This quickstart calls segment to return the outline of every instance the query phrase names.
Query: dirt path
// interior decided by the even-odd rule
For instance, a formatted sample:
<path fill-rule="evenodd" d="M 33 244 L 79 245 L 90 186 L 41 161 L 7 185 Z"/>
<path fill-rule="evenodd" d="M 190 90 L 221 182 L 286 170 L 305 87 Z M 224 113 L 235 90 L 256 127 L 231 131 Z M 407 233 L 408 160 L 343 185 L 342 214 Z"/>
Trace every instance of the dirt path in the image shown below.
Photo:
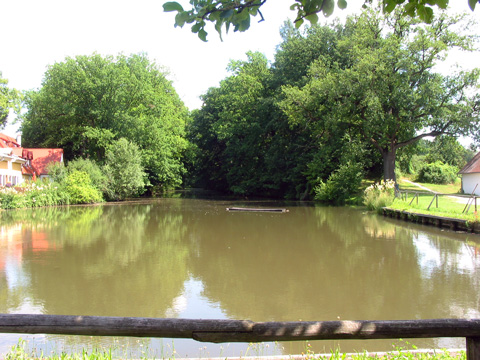
<path fill-rule="evenodd" d="M 436 192 L 424 186 L 419 184 L 406 179 L 402 179 L 402 181 L 409 183 L 418 187 L 425 190 L 429 191 L 433 193 L 434 193 Z"/>

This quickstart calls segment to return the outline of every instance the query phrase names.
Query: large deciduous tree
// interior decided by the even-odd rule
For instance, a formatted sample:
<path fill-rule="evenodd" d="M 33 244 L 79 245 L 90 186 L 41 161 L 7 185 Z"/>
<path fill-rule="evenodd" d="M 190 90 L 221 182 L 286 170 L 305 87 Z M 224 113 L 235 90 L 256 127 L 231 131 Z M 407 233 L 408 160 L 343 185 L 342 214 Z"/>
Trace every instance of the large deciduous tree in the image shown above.
<path fill-rule="evenodd" d="M 14 89 L 9 88 L 7 79 L 2 78 L 2 74 L 0 71 L 0 129 L 6 125 L 8 116 L 11 109 L 18 111 L 20 107 L 20 93 Z"/>
<path fill-rule="evenodd" d="M 192 32 L 197 33 L 200 39 L 206 42 L 207 34 L 205 28 L 208 23 L 213 23 L 216 30 L 221 37 L 224 26 L 226 33 L 232 27 L 237 31 L 246 31 L 250 28 L 251 17 L 259 17 L 260 21 L 265 20 L 261 10 L 267 0 L 190 0 L 191 9 L 185 9 L 179 2 L 169 1 L 164 3 L 163 7 L 166 12 L 176 11 L 175 26 L 182 27 L 186 24 L 192 24 Z M 396 9 L 400 10 L 403 16 L 415 17 L 427 23 L 431 23 L 434 16 L 434 9 L 446 9 L 449 4 L 449 0 L 379 0 L 383 12 L 390 13 Z M 313 24 L 317 23 L 319 12 L 328 18 L 333 12 L 336 4 L 339 9 L 347 8 L 347 0 L 295 0 L 289 9 L 297 12 L 295 23 L 299 28 L 306 19 Z M 473 11 L 480 0 L 467 0 L 469 7 Z M 364 7 L 371 4 L 373 0 L 355 0 L 363 2 Z"/>
<path fill-rule="evenodd" d="M 473 37 L 458 33 L 462 18 L 450 18 L 442 14 L 427 27 L 397 12 L 389 16 L 383 16 L 377 12 L 368 10 L 356 17 L 350 17 L 345 26 L 344 37 L 338 43 L 338 50 L 346 58 L 342 64 L 321 57 L 310 66 L 305 86 L 284 86 L 285 99 L 281 106 L 289 116 L 292 123 L 300 123 L 309 128 L 313 134 L 323 134 L 330 129 L 352 131 L 377 149 L 383 158 L 385 179 L 395 179 L 395 159 L 397 150 L 427 136 L 468 134 L 478 128 L 480 99 L 478 92 L 480 69 L 443 76 L 435 71 L 435 65 L 444 59 L 450 49 L 455 48 L 470 50 L 474 44 Z"/>
<path fill-rule="evenodd" d="M 105 153 L 109 146 L 122 137 L 136 144 L 140 148 L 142 163 L 151 183 L 171 187 L 179 185 L 183 171 L 182 155 L 186 145 L 184 134 L 188 112 L 172 85 L 160 68 L 143 54 L 127 56 L 121 55 L 116 57 L 94 54 L 90 56 L 78 56 L 53 65 L 48 68 L 40 89 L 27 94 L 25 101 L 28 112 L 24 114 L 21 128 L 25 145 L 32 147 L 60 147 L 64 149 L 67 161 L 78 157 L 86 157 L 101 163 L 105 161 Z"/>
<path fill-rule="evenodd" d="M 259 53 L 248 53 L 248 61 L 230 61 L 229 70 L 232 75 L 222 81 L 219 88 L 212 88 L 203 96 L 204 104 L 201 110 L 195 113 L 194 120 L 189 129 L 191 140 L 200 148 L 198 169 L 199 183 L 206 187 L 224 191 L 231 191 L 238 194 L 248 194 L 255 193 L 264 184 L 259 180 L 265 167 L 264 146 L 266 133 L 265 129 L 269 119 L 268 104 L 265 103 L 268 92 L 267 84 L 270 73 L 265 56 Z"/>

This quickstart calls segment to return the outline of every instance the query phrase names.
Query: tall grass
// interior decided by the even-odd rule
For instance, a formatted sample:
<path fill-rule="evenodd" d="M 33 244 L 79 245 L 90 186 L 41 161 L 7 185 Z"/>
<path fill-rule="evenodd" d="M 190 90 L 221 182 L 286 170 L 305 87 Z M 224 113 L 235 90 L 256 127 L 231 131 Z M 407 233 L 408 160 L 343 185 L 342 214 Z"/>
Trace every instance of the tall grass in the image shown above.
<path fill-rule="evenodd" d="M 365 189 L 363 197 L 363 201 L 366 206 L 369 210 L 378 210 L 384 207 L 386 207 L 392 204 L 395 198 L 395 181 L 389 180 L 385 182 L 375 183 L 371 185 Z"/>

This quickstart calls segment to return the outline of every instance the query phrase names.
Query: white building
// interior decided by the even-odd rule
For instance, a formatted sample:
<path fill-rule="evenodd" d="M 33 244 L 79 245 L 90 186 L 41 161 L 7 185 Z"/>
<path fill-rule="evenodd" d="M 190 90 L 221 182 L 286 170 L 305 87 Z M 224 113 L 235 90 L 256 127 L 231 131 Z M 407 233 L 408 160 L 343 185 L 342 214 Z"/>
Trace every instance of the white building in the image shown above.
<path fill-rule="evenodd" d="M 14 186 L 19 184 L 23 182 L 22 165 L 26 163 L 26 160 L 13 154 L 13 150 L 10 148 L 0 148 L 0 186 L 8 186 L 6 185 Z"/>
<path fill-rule="evenodd" d="M 463 167 L 459 173 L 462 175 L 462 191 L 466 194 L 471 194 L 480 195 L 480 153 L 478 153 Z"/>

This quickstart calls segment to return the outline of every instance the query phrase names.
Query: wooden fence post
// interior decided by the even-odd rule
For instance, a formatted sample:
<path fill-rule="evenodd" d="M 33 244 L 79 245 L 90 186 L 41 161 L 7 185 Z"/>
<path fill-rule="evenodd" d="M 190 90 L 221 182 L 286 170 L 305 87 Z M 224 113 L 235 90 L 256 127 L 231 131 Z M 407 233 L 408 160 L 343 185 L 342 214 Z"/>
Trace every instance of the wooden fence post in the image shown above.
<path fill-rule="evenodd" d="M 434 194 L 434 198 L 433 196 L 432 200 L 427 208 L 427 210 L 429 210 L 432 204 L 437 197 L 437 194 Z M 437 202 L 437 208 L 438 206 L 438 200 Z"/>
<path fill-rule="evenodd" d="M 466 337 L 466 350 L 467 360 L 480 360 L 480 337 Z"/>

